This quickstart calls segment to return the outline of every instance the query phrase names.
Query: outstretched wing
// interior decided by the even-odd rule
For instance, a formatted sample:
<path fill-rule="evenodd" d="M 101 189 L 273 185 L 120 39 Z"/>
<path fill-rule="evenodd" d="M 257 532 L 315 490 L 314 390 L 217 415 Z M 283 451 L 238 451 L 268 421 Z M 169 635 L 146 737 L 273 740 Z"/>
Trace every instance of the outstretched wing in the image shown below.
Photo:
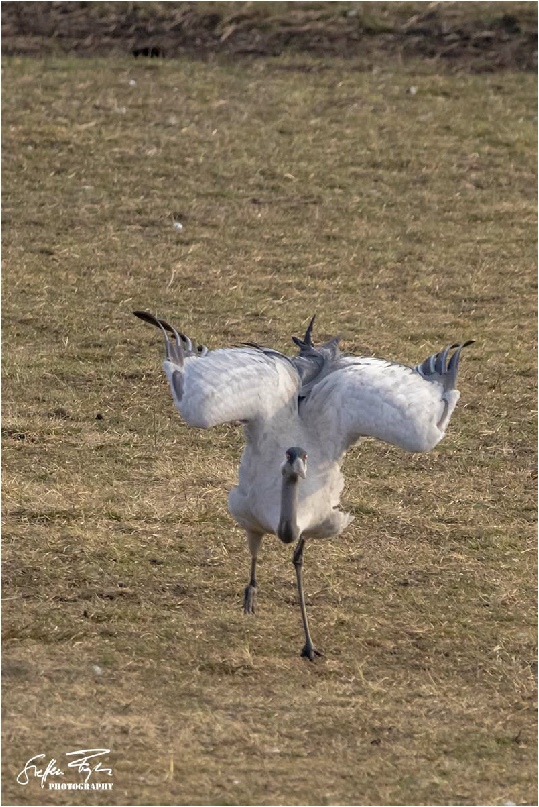
<path fill-rule="evenodd" d="M 300 411 L 301 417 L 314 422 L 331 457 L 337 460 L 360 436 L 369 436 L 413 452 L 429 451 L 443 438 L 452 413 L 460 396 L 455 387 L 460 352 L 465 345 L 453 345 L 442 352 L 434 355 L 415 368 L 375 358 L 340 357 L 329 374 L 315 385 Z M 457 348 L 448 362 L 448 357 L 452 348 Z"/>
<path fill-rule="evenodd" d="M 249 422 L 268 419 L 276 412 L 288 406 L 292 409 L 297 409 L 299 378 L 297 371 L 286 357 L 276 351 L 253 347 L 210 350 L 203 346 L 196 346 L 190 339 L 163 320 L 159 320 L 146 312 L 134 312 L 136 316 L 160 328 L 164 334 L 166 349 L 166 357 L 163 365 L 175 404 L 186 423 L 193 427 L 208 428 L 223 423 L 236 421 Z"/>

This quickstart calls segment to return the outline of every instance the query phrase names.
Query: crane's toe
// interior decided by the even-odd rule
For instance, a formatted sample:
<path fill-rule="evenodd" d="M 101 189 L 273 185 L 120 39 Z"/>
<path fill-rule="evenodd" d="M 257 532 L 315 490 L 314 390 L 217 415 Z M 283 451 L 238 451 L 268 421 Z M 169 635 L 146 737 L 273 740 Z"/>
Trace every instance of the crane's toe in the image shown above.
<path fill-rule="evenodd" d="M 315 648 L 311 643 L 306 643 L 301 652 L 301 657 L 305 657 L 312 661 L 317 657 L 323 657 L 323 653 Z"/>
<path fill-rule="evenodd" d="M 256 595 L 257 591 L 256 586 L 249 584 L 245 589 L 244 601 L 244 605 L 243 609 L 245 614 L 254 614 L 256 611 Z"/>

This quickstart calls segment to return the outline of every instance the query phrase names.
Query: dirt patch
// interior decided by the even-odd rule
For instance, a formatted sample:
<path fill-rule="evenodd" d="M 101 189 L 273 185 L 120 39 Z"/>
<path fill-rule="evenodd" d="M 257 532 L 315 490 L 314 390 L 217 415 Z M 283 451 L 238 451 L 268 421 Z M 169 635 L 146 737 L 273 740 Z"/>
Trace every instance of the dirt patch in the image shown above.
<path fill-rule="evenodd" d="M 137 58 L 223 55 L 230 57 L 277 56 L 285 51 L 355 58 L 368 67 L 388 58 L 404 60 L 418 59 L 435 60 L 442 68 L 484 72 L 502 69 L 537 70 L 537 24 L 536 3 L 513 3 L 329 3 L 155 2 L 151 3 L 7 2 L 2 4 L 2 43 L 4 55 L 24 54 L 71 53 L 84 56 L 130 54 Z"/>

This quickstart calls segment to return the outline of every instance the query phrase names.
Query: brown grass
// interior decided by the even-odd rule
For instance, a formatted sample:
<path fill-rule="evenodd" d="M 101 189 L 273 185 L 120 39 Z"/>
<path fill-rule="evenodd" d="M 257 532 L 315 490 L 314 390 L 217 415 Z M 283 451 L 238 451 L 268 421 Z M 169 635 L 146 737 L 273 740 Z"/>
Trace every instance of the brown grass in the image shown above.
<path fill-rule="evenodd" d="M 4 334 L 4 721 L 4 804 L 536 804 L 535 725 L 535 355 L 535 77 L 531 75 L 439 76 L 424 66 L 359 73 L 350 62 L 282 58 L 249 65 L 56 59 L 6 61 L 3 98 Z M 261 559 L 259 613 L 251 620 L 240 613 L 249 562 L 243 535 L 226 513 L 226 492 L 234 482 L 242 439 L 233 426 L 202 433 L 185 428 L 174 410 L 160 368 L 160 339 L 130 315 L 146 306 L 212 347 L 253 339 L 285 350 L 316 310 L 319 338 L 341 331 L 347 348 L 414 363 L 454 339 L 476 338 L 463 360 L 460 403 L 446 440 L 430 455 L 414 456 L 368 441 L 347 457 L 345 502 L 357 519 L 340 539 L 307 547 L 305 575 L 314 638 L 327 655 L 315 665 L 298 658 L 302 635 L 289 550 L 268 537 Z M 112 748 L 113 796 L 70 796 L 15 784 L 16 773 L 33 753 L 56 756 L 83 746 Z"/>

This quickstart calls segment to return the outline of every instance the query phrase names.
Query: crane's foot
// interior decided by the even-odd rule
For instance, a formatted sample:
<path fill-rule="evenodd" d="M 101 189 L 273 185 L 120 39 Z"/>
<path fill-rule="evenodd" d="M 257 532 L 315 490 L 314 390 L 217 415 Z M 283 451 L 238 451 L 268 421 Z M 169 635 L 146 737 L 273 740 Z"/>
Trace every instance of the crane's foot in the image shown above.
<path fill-rule="evenodd" d="M 257 591 L 256 587 L 251 584 L 245 588 L 244 603 L 243 609 L 245 614 L 254 614 L 256 611 L 256 595 Z"/>
<path fill-rule="evenodd" d="M 303 648 L 301 652 L 301 657 L 305 657 L 312 661 L 317 657 L 323 657 L 323 653 L 315 648 L 312 644 L 307 642 Z"/>

